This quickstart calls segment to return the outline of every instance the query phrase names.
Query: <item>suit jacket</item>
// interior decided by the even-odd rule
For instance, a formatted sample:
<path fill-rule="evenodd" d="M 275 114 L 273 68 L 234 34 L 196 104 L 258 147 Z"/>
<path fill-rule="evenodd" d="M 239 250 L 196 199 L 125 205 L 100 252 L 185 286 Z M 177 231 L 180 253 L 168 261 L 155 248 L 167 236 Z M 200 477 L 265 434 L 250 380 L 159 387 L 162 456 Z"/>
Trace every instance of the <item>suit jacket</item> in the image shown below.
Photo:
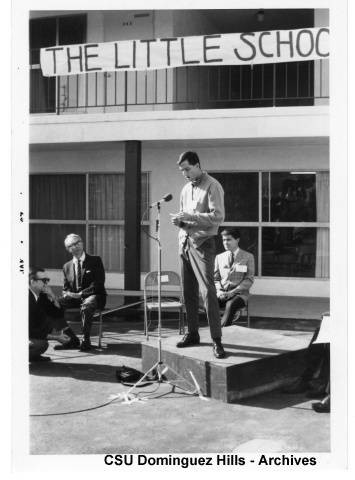
<path fill-rule="evenodd" d="M 254 265 L 254 256 L 250 253 L 239 248 L 239 250 L 231 268 L 229 265 L 229 251 L 226 251 L 216 256 L 215 261 L 214 279 L 217 292 L 230 290 L 236 287 L 238 288 L 238 294 L 246 301 L 249 296 L 249 291 L 254 281 L 255 266 Z"/>
<path fill-rule="evenodd" d="M 104 305 L 107 293 L 104 286 L 105 280 L 105 270 L 101 259 L 99 256 L 95 256 L 85 253 L 85 259 L 82 266 L 82 278 L 81 287 L 82 297 L 86 298 L 92 295 L 97 295 L 102 298 L 98 300 Z M 72 259 L 63 266 L 64 282 L 63 290 L 74 292 L 77 292 L 75 281 L 74 264 Z"/>
<path fill-rule="evenodd" d="M 63 315 L 64 317 L 64 312 L 62 308 L 57 307 L 48 299 L 47 295 L 41 293 L 36 301 L 35 297 L 29 289 L 29 338 L 34 339 L 46 339 L 48 334 L 53 330 L 54 324 L 49 317 L 60 319 L 64 322 Z M 62 326 L 59 321 L 59 328 Z"/>

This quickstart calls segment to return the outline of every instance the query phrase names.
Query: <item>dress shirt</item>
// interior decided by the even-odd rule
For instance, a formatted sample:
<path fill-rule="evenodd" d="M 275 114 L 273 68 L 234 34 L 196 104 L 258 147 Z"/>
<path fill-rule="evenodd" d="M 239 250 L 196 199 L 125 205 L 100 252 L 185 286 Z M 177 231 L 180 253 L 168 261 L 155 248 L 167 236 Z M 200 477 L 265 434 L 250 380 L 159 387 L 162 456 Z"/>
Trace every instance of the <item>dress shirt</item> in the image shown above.
<path fill-rule="evenodd" d="M 37 302 L 39 298 L 39 297 L 30 287 L 29 289 L 35 298 L 36 303 Z"/>
<path fill-rule="evenodd" d="M 224 204 L 224 192 L 220 183 L 206 172 L 203 172 L 201 177 L 193 183 L 189 182 L 183 187 L 180 198 L 180 212 L 188 213 L 190 217 L 189 221 L 184 221 L 180 229 L 179 234 L 180 245 L 184 243 L 187 236 L 189 236 L 193 244 L 198 247 L 206 240 L 214 236 L 218 233 L 218 228 L 224 220 L 225 213 Z"/>

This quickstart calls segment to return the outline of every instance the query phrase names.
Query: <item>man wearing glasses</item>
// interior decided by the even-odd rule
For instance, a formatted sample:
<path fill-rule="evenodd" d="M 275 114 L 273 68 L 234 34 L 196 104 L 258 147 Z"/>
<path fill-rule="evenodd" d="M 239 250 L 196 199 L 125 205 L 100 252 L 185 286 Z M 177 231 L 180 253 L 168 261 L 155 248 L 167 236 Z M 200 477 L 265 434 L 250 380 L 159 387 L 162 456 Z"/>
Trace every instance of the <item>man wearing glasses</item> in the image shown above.
<path fill-rule="evenodd" d="M 48 340 L 56 340 L 62 344 L 75 344 L 78 349 L 80 343 L 79 340 L 64 319 L 64 312 L 58 301 L 56 296 L 48 285 L 49 279 L 44 269 L 39 267 L 34 267 L 30 269 L 29 278 L 29 359 L 31 362 L 38 361 L 51 361 L 50 357 L 41 356 L 48 349 Z"/>
<path fill-rule="evenodd" d="M 63 298 L 59 301 L 64 308 L 71 308 L 76 307 L 80 308 L 82 323 L 83 340 L 80 346 L 80 351 L 89 351 L 91 347 L 90 335 L 93 316 L 96 309 L 103 309 L 106 302 L 106 291 L 104 286 L 105 280 L 105 273 L 102 261 L 100 257 L 87 254 L 84 250 L 84 245 L 80 236 L 76 234 L 69 234 L 64 241 L 65 249 L 72 255 L 72 259 L 64 265 L 63 269 L 64 277 Z M 60 348 L 66 349 L 65 345 Z"/>

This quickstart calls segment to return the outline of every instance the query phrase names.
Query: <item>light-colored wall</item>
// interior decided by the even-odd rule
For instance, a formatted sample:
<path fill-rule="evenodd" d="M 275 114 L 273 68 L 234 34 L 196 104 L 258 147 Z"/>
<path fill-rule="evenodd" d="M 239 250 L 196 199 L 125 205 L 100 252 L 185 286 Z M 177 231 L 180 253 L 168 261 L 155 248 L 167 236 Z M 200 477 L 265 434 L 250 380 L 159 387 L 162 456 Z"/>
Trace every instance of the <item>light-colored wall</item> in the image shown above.
<path fill-rule="evenodd" d="M 79 10 L 69 10 L 71 11 L 65 10 L 43 10 L 39 11 L 34 10 L 30 11 L 29 16 L 30 19 L 41 18 L 57 16 L 66 15 L 73 15 L 78 14 L 87 13 L 87 11 Z"/>
<path fill-rule="evenodd" d="M 142 144 L 142 171 L 150 172 L 150 195 L 151 201 L 159 200 L 165 193 L 172 193 L 173 197 L 172 201 L 162 206 L 161 217 L 161 239 L 163 247 L 162 260 L 163 268 L 178 271 L 177 250 L 177 230 L 170 222 L 169 212 L 176 212 L 178 208 L 180 191 L 185 182 L 177 167 L 176 162 L 181 151 L 188 149 L 195 149 L 200 156 L 202 167 L 209 171 L 241 171 L 306 169 L 329 170 L 329 153 L 327 145 L 281 145 L 235 146 L 202 146 L 191 141 L 180 145 L 171 145 L 167 142 L 152 146 L 147 141 Z M 119 142 L 107 149 L 102 145 L 90 148 L 86 146 L 68 150 L 52 150 L 32 152 L 30 158 L 30 173 L 116 172 L 124 172 L 124 144 Z M 295 280 L 290 291 L 290 279 L 257 279 L 253 289 L 254 294 L 271 294 L 325 296 L 329 296 L 329 282 L 315 279 Z M 108 288 L 123 287 L 123 274 L 109 274 L 107 281 Z M 157 268 L 157 254 L 156 245 L 151 243 L 151 269 Z M 151 224 L 153 228 L 156 211 L 151 210 Z M 60 283 L 61 279 L 58 271 L 53 278 Z"/>
<path fill-rule="evenodd" d="M 174 35 L 179 37 L 184 36 L 201 35 L 208 34 L 214 31 L 214 27 L 210 20 L 208 16 L 205 15 L 197 10 L 192 10 L 187 12 L 186 10 L 174 10 L 173 13 L 173 31 Z"/>
<path fill-rule="evenodd" d="M 289 107 L 213 110 L 195 110 L 168 112 L 145 112 L 135 113 L 131 112 L 110 114 L 62 115 L 49 115 L 31 116 L 30 143 L 87 142 L 132 140 L 153 140 L 206 139 L 215 138 L 224 139 L 247 138 L 264 138 L 297 137 L 322 137 L 329 136 L 329 108 L 325 106 L 311 107 Z"/>
<path fill-rule="evenodd" d="M 315 96 L 329 96 L 329 59 L 323 59 L 321 63 L 319 62 L 315 62 L 314 75 L 314 86 Z M 329 9 L 315 9 L 314 16 L 314 27 L 329 27 Z M 315 101 L 315 105 L 325 105 L 329 103 L 329 99 L 317 98 Z"/>
<path fill-rule="evenodd" d="M 329 17 L 329 9 L 315 9 L 314 14 L 314 26 L 317 27 L 328 27 L 330 18 Z"/>

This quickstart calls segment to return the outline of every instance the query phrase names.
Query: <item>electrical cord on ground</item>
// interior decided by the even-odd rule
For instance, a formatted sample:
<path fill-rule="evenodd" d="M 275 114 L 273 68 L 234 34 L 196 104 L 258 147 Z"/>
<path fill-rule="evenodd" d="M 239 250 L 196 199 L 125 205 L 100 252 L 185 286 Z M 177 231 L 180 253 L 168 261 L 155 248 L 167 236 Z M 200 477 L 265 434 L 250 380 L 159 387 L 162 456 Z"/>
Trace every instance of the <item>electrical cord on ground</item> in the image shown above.
<path fill-rule="evenodd" d="M 46 413 L 34 414 L 30 414 L 30 417 L 35 417 L 54 416 L 65 415 L 79 413 L 85 412 L 97 409 L 102 408 L 111 404 L 118 400 L 119 399 L 115 398 L 111 400 L 102 404 L 100 404 L 96 406 L 83 409 L 70 411 L 64 412 Z"/>
<path fill-rule="evenodd" d="M 102 408 L 111 404 L 118 400 L 119 399 L 115 398 L 113 399 L 112 399 L 107 402 L 97 405 L 93 407 L 88 407 L 88 408 L 70 411 L 64 412 L 46 413 L 34 414 L 30 414 L 30 417 L 34 417 L 55 416 L 66 415 L 70 414 L 81 413 L 97 409 Z M 99 373 L 101 376 L 103 372 L 98 372 L 93 369 L 89 369 L 95 373 Z M 69 368 L 69 370 L 74 370 L 71 368 Z M 151 392 L 146 392 L 149 393 Z"/>
<path fill-rule="evenodd" d="M 102 408 L 118 401 L 118 398 L 114 398 L 109 401 L 102 404 L 96 405 L 97 406 L 77 410 L 62 412 L 47 413 L 31 414 L 28 416 L 33 417 L 41 417 L 56 416 L 73 414 L 86 412 Z M 156 388 L 152 390 L 148 391 L 142 391 L 135 393 L 136 397 L 142 399 L 146 398 L 150 398 L 152 394 L 153 394 L 161 387 L 159 383 Z M 172 392 L 165 392 L 160 396 L 164 396 Z"/>

